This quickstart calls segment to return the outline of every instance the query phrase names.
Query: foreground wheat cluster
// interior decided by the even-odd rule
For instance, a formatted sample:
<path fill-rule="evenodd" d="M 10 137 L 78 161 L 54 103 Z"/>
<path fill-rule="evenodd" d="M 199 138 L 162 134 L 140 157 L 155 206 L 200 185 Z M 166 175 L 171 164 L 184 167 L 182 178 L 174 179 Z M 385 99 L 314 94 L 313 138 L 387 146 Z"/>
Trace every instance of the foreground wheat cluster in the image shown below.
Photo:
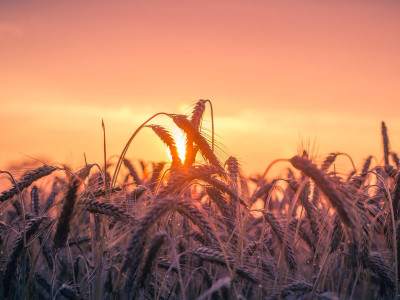
<path fill-rule="evenodd" d="M 7 299 L 342 299 L 392 299 L 398 294 L 400 229 L 400 191 L 399 160 L 396 153 L 390 151 L 386 125 L 382 123 L 384 157 L 382 162 L 370 155 L 360 169 L 344 175 L 334 170 L 336 157 L 350 158 L 342 153 L 332 153 L 318 164 L 306 150 L 290 159 L 281 159 L 274 162 L 286 169 L 284 178 L 269 178 L 267 170 L 261 177 L 245 178 L 234 156 L 223 161 L 215 155 L 214 138 L 207 139 L 202 131 L 202 118 L 209 101 L 199 100 L 190 115 L 165 114 L 186 134 L 186 158 L 181 162 L 174 139 L 167 129 L 158 125 L 148 125 L 151 118 L 134 133 L 119 158 L 110 160 L 105 164 L 87 164 L 77 172 L 65 167 L 43 165 L 16 178 L 4 170 L 2 175 L 10 179 L 10 188 L 1 192 L 0 199 L 1 296 Z M 126 153 L 137 132 L 150 127 L 171 152 L 171 162 L 144 163 L 129 160 Z"/>

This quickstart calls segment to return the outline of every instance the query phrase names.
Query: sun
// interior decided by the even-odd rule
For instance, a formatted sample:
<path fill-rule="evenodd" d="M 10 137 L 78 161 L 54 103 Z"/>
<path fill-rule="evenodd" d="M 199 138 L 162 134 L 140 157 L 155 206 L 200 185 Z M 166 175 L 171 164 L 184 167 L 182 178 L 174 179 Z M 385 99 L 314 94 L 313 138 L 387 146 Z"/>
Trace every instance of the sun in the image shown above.
<path fill-rule="evenodd" d="M 181 159 L 182 163 L 185 161 L 186 149 L 186 134 L 178 128 L 173 128 L 172 130 L 171 128 L 171 133 L 175 141 L 175 144 L 177 148 L 179 158 Z M 168 156 L 172 161 L 172 157 L 169 149 L 167 150 Z"/>

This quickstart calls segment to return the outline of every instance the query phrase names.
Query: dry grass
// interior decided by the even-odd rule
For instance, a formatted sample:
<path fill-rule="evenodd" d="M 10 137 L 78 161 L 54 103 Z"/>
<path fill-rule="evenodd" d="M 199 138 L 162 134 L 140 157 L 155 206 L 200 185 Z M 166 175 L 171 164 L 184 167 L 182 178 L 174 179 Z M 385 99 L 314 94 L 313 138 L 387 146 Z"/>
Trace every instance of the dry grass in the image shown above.
<path fill-rule="evenodd" d="M 230 157 L 225 161 L 215 154 L 213 135 L 210 141 L 202 134 L 202 119 L 209 101 L 200 99 L 189 116 L 164 113 L 187 135 L 186 161 L 180 161 L 173 137 L 165 127 L 144 123 L 132 136 L 118 161 L 109 160 L 106 168 L 90 164 L 75 173 L 65 167 L 42 166 L 17 179 L 0 196 L 0 267 L 1 277 L 0 298 L 17 299 L 273 299 L 393 299 L 398 292 L 400 232 L 400 193 L 399 158 L 390 148 L 387 126 L 382 122 L 383 157 L 381 165 L 374 165 L 370 155 L 358 173 L 355 169 L 351 174 L 341 174 L 331 171 L 339 153 L 330 153 L 325 160 L 318 161 L 305 152 L 288 159 L 278 161 L 290 168 L 284 178 L 245 178 L 235 157 Z M 133 162 L 124 156 L 136 133 L 144 127 L 150 127 L 171 151 L 172 162 Z M 198 162 L 201 153 L 204 163 Z"/>

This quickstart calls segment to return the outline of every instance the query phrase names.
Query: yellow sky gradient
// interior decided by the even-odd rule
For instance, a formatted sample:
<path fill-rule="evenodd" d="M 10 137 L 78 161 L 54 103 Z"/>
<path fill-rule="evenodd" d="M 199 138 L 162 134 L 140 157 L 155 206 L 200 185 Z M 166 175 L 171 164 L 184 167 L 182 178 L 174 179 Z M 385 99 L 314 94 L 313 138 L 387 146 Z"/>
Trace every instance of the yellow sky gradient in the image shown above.
<path fill-rule="evenodd" d="M 381 157 L 380 121 L 386 120 L 393 150 L 399 149 L 400 141 L 400 17 L 400 3 L 395 1 L 133 1 L 22 1 L 0 0 L 0 169 L 6 169 L 10 162 L 26 160 L 26 156 L 47 157 L 57 164 L 66 162 L 76 166 L 82 165 L 84 151 L 89 162 L 102 162 L 103 153 L 101 119 L 106 123 L 108 155 L 119 154 L 135 128 L 156 112 L 187 113 L 198 99 L 211 99 L 214 105 L 215 123 L 222 159 L 232 154 L 238 157 L 246 173 L 262 172 L 273 159 L 295 155 L 301 140 L 315 140 L 320 158 L 332 151 L 348 152 L 359 164 L 369 153 Z M 148 128 L 133 143 L 127 156 L 149 160 L 168 160 L 163 146 Z M 207 110 L 204 126 L 210 130 L 210 118 Z M 167 122 L 164 117 L 154 122 Z"/>

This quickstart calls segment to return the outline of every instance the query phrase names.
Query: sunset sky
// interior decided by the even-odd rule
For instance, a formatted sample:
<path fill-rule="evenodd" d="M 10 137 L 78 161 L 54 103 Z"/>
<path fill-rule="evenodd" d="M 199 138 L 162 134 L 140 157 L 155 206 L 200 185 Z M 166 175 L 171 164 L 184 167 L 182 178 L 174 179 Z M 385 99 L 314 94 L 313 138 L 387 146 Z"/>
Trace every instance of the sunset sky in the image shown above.
<path fill-rule="evenodd" d="M 145 1 L 88 1 L 0 0 L 0 169 L 7 169 L 10 163 L 35 158 L 46 159 L 55 164 L 67 163 L 77 167 L 84 163 L 83 152 L 89 161 L 102 163 L 103 147 L 101 120 L 105 121 L 108 156 L 120 153 L 134 130 L 151 115 L 158 112 L 188 113 L 198 99 L 210 99 L 213 103 L 219 153 L 224 160 L 230 155 L 237 156 L 246 173 L 262 172 L 273 159 L 296 155 L 300 142 L 315 141 L 319 158 L 333 151 L 348 152 L 360 166 L 362 159 L 371 154 L 382 157 L 380 122 L 386 120 L 393 150 L 400 152 L 400 1 Z M 128 153 L 128 157 L 159 161 L 169 159 L 163 146 L 148 128 L 137 137 Z M 209 109 L 203 122 L 206 129 L 211 129 Z M 153 122 L 173 125 L 163 116 Z"/>

